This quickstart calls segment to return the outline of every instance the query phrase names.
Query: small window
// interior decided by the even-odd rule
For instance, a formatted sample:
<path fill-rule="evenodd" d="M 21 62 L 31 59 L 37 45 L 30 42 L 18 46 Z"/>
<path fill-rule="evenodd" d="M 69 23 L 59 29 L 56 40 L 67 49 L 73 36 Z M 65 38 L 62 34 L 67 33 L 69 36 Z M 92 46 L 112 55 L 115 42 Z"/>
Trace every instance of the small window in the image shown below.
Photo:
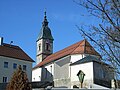
<path fill-rule="evenodd" d="M 41 44 L 39 44 L 38 49 L 40 52 L 41 48 Z"/>
<path fill-rule="evenodd" d="M 4 62 L 4 68 L 8 68 L 8 62 Z"/>
<path fill-rule="evenodd" d="M 3 77 L 3 83 L 6 83 L 7 81 L 7 77 Z"/>
<path fill-rule="evenodd" d="M 49 51 L 50 51 L 50 44 L 48 43 L 46 43 L 46 50 Z"/>
<path fill-rule="evenodd" d="M 26 70 L 26 67 L 28 66 L 24 65 L 23 66 L 23 70 L 27 71 Z"/>
<path fill-rule="evenodd" d="M 16 69 L 17 68 L 17 64 L 15 63 L 13 63 L 13 69 Z"/>

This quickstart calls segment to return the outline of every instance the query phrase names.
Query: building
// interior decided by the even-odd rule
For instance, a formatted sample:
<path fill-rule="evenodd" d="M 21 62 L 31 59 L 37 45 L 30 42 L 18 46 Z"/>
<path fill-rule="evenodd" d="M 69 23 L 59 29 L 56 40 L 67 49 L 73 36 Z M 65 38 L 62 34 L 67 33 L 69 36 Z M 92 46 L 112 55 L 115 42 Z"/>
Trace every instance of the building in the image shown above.
<path fill-rule="evenodd" d="M 37 61 L 37 65 L 33 68 L 32 75 L 32 81 L 42 81 L 47 82 L 45 81 L 54 82 L 54 87 L 60 87 L 73 88 L 74 85 L 80 87 L 80 82 L 78 76 L 77 76 L 80 71 L 81 71 L 85 74 L 83 83 L 83 87 L 86 88 L 110 88 L 111 86 L 111 80 L 115 78 L 114 77 L 113 68 L 111 67 L 107 64 L 101 61 L 101 57 L 99 53 L 94 49 L 86 39 L 80 41 L 66 48 L 55 53 L 53 53 L 53 39 L 50 28 L 48 26 L 48 22 L 46 17 L 46 13 L 45 11 L 44 22 L 43 20 L 41 31 L 37 39 L 37 57 L 36 55 Z"/>
<path fill-rule="evenodd" d="M 12 76 L 14 71 L 16 70 L 19 65 L 21 65 L 23 69 L 27 74 L 28 78 L 31 83 L 32 79 L 32 62 L 34 62 L 20 47 L 15 45 L 7 44 L 3 42 L 3 38 L 1 36 L 0 41 L 0 65 L 1 63 L 0 68 L 0 83 L 5 83 L 9 82 Z"/>

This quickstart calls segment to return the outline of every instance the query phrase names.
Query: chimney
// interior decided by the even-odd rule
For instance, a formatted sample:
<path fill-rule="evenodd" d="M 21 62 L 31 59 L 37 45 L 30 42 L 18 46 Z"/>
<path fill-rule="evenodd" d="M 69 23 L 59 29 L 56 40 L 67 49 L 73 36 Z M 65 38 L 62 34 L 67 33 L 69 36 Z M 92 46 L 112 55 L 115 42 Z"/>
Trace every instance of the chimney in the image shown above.
<path fill-rule="evenodd" d="M 3 45 L 3 37 L 0 37 L 0 45 Z"/>

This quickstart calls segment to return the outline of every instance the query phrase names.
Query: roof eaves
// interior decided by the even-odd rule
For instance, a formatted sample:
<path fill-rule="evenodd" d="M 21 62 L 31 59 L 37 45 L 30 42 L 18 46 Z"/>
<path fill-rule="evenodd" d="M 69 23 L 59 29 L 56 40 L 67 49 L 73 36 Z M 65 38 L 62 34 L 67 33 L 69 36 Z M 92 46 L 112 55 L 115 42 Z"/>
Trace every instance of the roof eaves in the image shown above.
<path fill-rule="evenodd" d="M 98 60 L 99 59 L 92 56 L 88 56 L 86 57 L 85 57 L 71 64 L 71 66 L 74 65 L 76 65 L 84 63 L 96 61 L 97 62 L 101 62 Z M 89 61 L 88 59 L 89 57 Z"/>
<path fill-rule="evenodd" d="M 4 55 L 0 55 L 1 56 L 11 58 L 22 60 L 24 61 L 35 62 L 33 59 L 24 59 L 15 57 Z"/>
<path fill-rule="evenodd" d="M 33 69 L 37 69 L 36 68 L 44 66 L 50 63 L 54 63 L 53 62 L 58 60 L 62 58 L 70 55 L 71 54 L 67 55 L 66 55 L 55 60 L 48 61 L 47 63 L 40 62 L 40 63 L 36 65 Z M 40 66 L 40 64 L 41 64 L 41 65 Z"/>

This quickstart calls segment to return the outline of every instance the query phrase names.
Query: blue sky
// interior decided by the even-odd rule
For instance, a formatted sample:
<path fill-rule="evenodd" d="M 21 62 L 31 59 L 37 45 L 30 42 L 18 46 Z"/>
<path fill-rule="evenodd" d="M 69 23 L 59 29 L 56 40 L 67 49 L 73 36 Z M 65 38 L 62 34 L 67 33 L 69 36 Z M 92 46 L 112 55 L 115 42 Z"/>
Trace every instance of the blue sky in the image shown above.
<path fill-rule="evenodd" d="M 54 52 L 55 52 L 64 48 L 79 41 L 83 39 L 79 33 L 79 32 L 75 25 L 79 25 L 78 26 L 85 24 L 87 25 L 92 24 L 94 24 L 96 21 L 93 17 L 89 16 L 87 11 L 83 8 L 78 5 L 71 0 L 0 0 L 0 37 L 4 37 L 4 42 L 6 43 L 10 43 L 10 41 L 13 41 L 13 44 L 16 45 L 20 46 L 32 59 L 36 60 L 36 40 L 41 27 L 44 16 L 44 12 L 45 8 L 46 8 L 48 23 L 49 21 L 49 26 L 52 32 L 54 39 Z"/>

